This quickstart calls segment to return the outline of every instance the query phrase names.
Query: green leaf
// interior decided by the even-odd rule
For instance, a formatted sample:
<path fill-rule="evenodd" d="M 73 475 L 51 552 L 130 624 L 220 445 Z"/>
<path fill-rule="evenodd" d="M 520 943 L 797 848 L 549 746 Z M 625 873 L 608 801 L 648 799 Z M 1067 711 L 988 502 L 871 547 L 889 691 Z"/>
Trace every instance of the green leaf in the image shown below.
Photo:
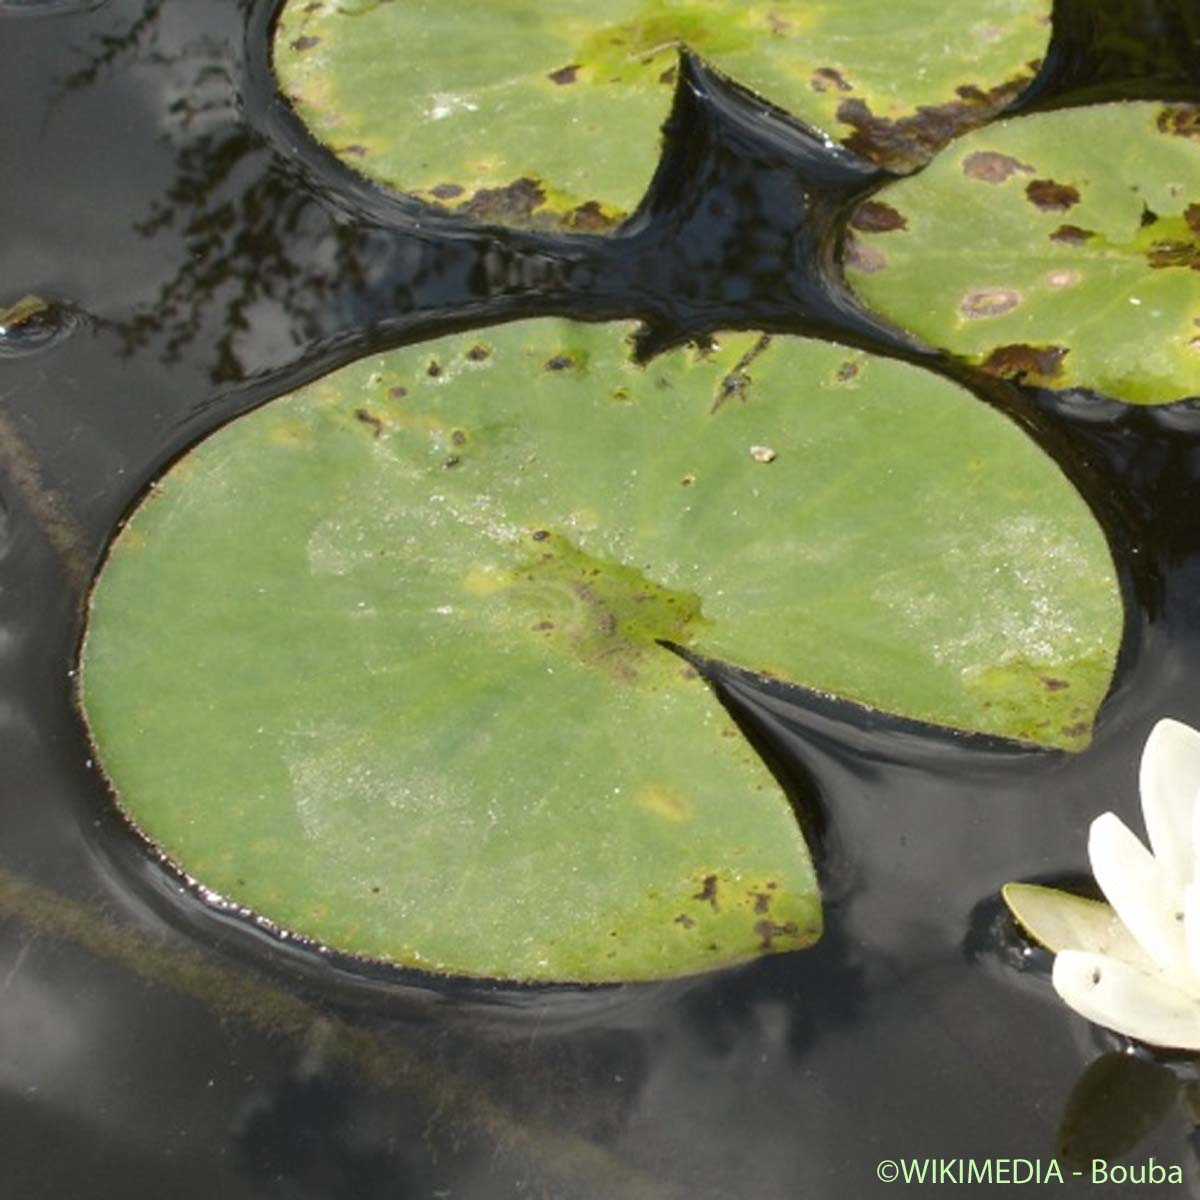
<path fill-rule="evenodd" d="M 933 344 L 969 358 L 993 373 L 1059 389 L 1082 386 L 1132 403 L 1166 403 L 1200 393 L 1200 108 L 1142 102 L 1113 104 L 1011 119 L 970 134 L 944 152 L 919 176 L 894 184 L 860 207 L 853 220 L 846 274 L 862 297 L 882 315 Z"/>
<path fill-rule="evenodd" d="M 84 705 L 105 767 L 132 819 L 194 878 L 286 927 L 343 950 L 448 972 L 522 979 L 637 980 L 694 971 L 809 944 L 820 931 L 819 899 L 810 860 L 788 802 L 705 684 L 666 643 L 923 720 L 1079 749 L 1111 675 L 1122 609 L 1104 539 L 1075 491 L 1017 428 L 955 386 L 910 366 L 821 343 L 733 334 L 709 351 L 678 350 L 641 368 L 630 361 L 625 328 L 540 320 L 450 338 L 363 360 L 227 426 L 174 465 L 118 537 L 97 585 L 82 662 Z"/>
<path fill-rule="evenodd" d="M 1034 939 L 1055 954 L 1062 950 L 1084 950 L 1111 956 L 1135 965 L 1153 966 L 1146 954 L 1108 903 L 1073 894 L 1057 888 L 1010 882 L 1001 891 L 1007 907 L 1019 923 Z"/>
<path fill-rule="evenodd" d="M 338 0 L 291 0 L 281 9 L 273 54 L 280 85 L 314 135 L 349 165 L 381 183 L 496 224 L 564 226 L 586 232 L 603 231 L 633 210 L 649 184 L 659 156 L 659 130 L 670 109 L 680 47 L 689 48 L 745 86 L 883 165 L 907 171 L 925 160 L 956 133 L 985 121 L 1025 88 L 1048 40 L 1049 0 L 942 0 L 736 3 L 725 0 L 615 0 L 601 7 L 584 0 L 491 0 L 486 4 L 345 3 Z"/>

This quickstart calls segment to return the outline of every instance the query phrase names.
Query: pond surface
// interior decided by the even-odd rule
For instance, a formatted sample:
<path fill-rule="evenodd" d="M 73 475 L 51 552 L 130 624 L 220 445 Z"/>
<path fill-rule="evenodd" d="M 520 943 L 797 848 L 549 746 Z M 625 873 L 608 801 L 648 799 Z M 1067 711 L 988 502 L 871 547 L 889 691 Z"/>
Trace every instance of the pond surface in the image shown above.
<path fill-rule="evenodd" d="M 61 303 L 0 356 L 0 1105 L 5 1192 L 15 1197 L 443 1197 L 848 1198 L 875 1194 L 880 1159 L 1051 1159 L 1065 1105 L 1081 1072 L 1111 1044 L 1064 1008 L 1012 935 L 995 896 L 1004 881 L 1084 874 L 1087 824 L 1109 807 L 1140 830 L 1135 769 L 1143 738 L 1162 714 L 1200 725 L 1200 404 L 1141 411 L 1081 394 L 1069 400 L 968 379 L 980 395 L 1029 427 L 1092 503 L 1114 547 L 1128 611 L 1125 651 L 1091 749 L 1075 757 L 947 736 L 725 675 L 727 701 L 785 781 L 820 845 L 828 928 L 816 949 L 674 983 L 589 990 L 463 986 L 329 960 L 219 910 L 161 866 L 115 813 L 72 702 L 82 596 L 115 524 L 171 459 L 229 418 L 369 350 L 523 314 L 643 318 L 648 349 L 729 325 L 817 333 L 924 361 L 871 325 L 839 291 L 829 267 L 834 218 L 876 177 L 699 76 L 676 118 L 685 133 L 635 228 L 615 242 L 481 231 L 382 197 L 320 156 L 272 94 L 266 55 L 270 3 L 110 1 L 106 4 L 0 4 L 1 305 L 33 293 Z M 1050 106 L 1078 97 L 1200 97 L 1194 2 L 1081 3 L 1059 6 L 1059 37 L 1032 100 Z M 1200 1160 L 1183 1107 L 1174 1103 L 1133 1151 L 1112 1143 L 1113 1160 L 1181 1165 L 1187 1194 L 1200 1194 Z M 1093 1190 L 1068 1172 L 1060 1195 Z"/>

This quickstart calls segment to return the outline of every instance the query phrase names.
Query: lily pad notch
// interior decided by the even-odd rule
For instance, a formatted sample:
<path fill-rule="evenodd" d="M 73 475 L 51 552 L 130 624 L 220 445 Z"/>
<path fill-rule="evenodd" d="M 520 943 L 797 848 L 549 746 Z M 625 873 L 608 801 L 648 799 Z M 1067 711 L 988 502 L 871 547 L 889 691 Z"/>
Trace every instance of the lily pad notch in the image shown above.
<path fill-rule="evenodd" d="M 809 1 L 736 3 L 725 0 L 613 0 L 601 10 L 583 0 L 492 0 L 486 5 L 347 4 L 338 0 L 288 0 L 278 9 L 272 56 L 281 91 L 313 135 L 345 165 L 388 188 L 485 223 L 591 234 L 610 233 L 637 209 L 653 176 L 683 50 L 829 139 L 838 139 L 868 162 L 899 173 L 916 169 L 952 137 L 991 118 L 1030 84 L 1049 39 L 1049 0 L 961 0 L 952 11 L 936 0 L 912 0 L 902 8 L 883 0 L 820 6 Z M 907 78 L 896 75 L 895 62 L 909 63 Z"/>

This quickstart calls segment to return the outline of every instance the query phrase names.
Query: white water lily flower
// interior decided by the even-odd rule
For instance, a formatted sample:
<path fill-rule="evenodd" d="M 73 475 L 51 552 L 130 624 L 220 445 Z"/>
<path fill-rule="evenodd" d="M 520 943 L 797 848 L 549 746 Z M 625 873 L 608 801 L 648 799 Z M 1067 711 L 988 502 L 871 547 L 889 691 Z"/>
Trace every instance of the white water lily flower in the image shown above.
<path fill-rule="evenodd" d="M 1087 848 L 1093 873 L 1108 903 L 1084 899 L 1055 889 L 1018 884 L 1006 885 L 1003 896 L 1022 926 L 1055 953 L 1052 982 L 1059 996 L 1083 1017 L 1119 1033 L 1161 1047 L 1200 1051 L 1200 732 L 1180 722 L 1165 718 L 1154 727 L 1144 747 L 1139 778 L 1142 810 L 1151 850 L 1112 812 L 1101 814 L 1092 824 Z"/>

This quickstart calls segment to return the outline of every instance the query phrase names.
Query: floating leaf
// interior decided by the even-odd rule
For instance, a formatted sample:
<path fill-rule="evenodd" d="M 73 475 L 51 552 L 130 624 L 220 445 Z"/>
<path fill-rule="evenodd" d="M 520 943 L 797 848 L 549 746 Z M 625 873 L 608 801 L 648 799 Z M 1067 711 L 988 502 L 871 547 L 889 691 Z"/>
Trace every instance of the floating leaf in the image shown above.
<path fill-rule="evenodd" d="M 688 47 L 740 83 L 883 165 L 908 170 L 924 161 L 951 137 L 996 113 L 1027 85 L 1048 38 L 1049 0 L 962 0 L 952 7 L 938 0 L 748 3 L 725 0 L 616 0 L 602 7 L 580 0 L 491 0 L 486 4 L 347 3 L 343 0 L 288 0 L 278 19 L 273 54 L 280 85 L 312 132 L 345 162 L 379 182 L 492 223 L 564 226 L 586 232 L 603 231 L 633 210 L 648 186 L 659 156 L 659 130 L 669 112 L 680 47 Z"/>
<path fill-rule="evenodd" d="M 846 273 L 864 299 L 889 319 L 934 344 L 973 360 L 995 374 L 1055 388 L 1084 387 L 1133 403 L 1160 403 L 1200 395 L 1200 108 L 1158 103 L 1118 103 L 1007 120 L 970 134 L 943 153 L 919 176 L 892 185 L 857 211 Z"/>
<path fill-rule="evenodd" d="M 1091 717 L 1109 682 L 1122 618 L 1105 541 L 1076 492 L 1020 430 L 952 384 L 900 363 L 817 342 L 731 334 L 715 350 L 674 352 L 643 368 L 631 363 L 624 329 L 543 319 L 434 342 L 363 360 L 229 425 L 175 464 L 118 537 L 97 585 L 82 662 L 84 705 L 105 766 L 127 810 L 148 836 L 205 885 L 289 928 L 344 950 L 448 972 L 526 979 L 612 980 L 662 977 L 807 945 L 819 933 L 819 901 L 809 857 L 787 801 L 705 684 L 667 644 L 932 722 L 1075 749 L 1087 744 Z"/>

